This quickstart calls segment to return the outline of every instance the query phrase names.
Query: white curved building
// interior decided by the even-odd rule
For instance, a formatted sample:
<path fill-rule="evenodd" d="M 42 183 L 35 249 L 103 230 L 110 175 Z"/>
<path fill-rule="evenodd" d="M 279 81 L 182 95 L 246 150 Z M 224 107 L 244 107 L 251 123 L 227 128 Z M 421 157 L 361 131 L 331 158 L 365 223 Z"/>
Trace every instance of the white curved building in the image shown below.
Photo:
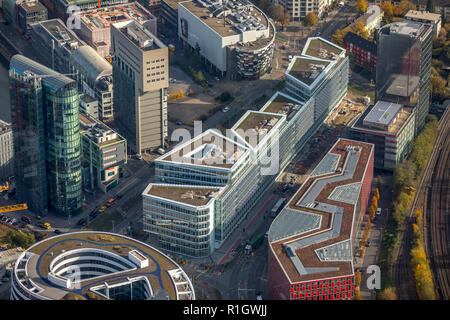
<path fill-rule="evenodd" d="M 22 253 L 17 260 L 12 273 L 11 290 L 10 300 L 82 300 L 86 299 L 103 300 L 148 300 L 152 299 L 175 300 L 195 300 L 194 290 L 191 282 L 184 271 L 168 256 L 144 243 L 128 237 L 112 233 L 83 231 L 65 234 L 53 237 L 37 243 Z"/>

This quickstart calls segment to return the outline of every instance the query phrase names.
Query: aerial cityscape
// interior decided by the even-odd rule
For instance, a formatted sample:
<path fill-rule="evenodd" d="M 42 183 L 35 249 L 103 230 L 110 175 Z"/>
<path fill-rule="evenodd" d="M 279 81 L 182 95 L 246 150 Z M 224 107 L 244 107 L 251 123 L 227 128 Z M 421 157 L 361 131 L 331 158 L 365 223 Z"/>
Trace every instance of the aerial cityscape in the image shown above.
<path fill-rule="evenodd" d="M 193 308 L 205 300 L 236 300 L 250 304 L 248 310 L 228 306 L 228 314 L 267 314 L 266 306 L 251 305 L 249 301 L 296 300 L 450 300 L 450 121 L 450 2 L 441 0 L 0 0 L 0 300 L 196 300 L 183 314 L 217 315 L 222 310 Z"/>

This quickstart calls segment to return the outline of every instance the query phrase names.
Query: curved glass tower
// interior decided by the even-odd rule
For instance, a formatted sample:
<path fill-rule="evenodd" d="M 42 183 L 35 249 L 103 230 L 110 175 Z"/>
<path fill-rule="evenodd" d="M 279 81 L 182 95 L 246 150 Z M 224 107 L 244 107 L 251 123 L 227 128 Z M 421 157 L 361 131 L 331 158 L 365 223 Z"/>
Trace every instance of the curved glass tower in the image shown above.
<path fill-rule="evenodd" d="M 17 161 L 15 165 L 15 172 L 17 187 L 17 194 L 20 201 L 27 202 L 30 208 L 37 213 L 44 214 L 49 210 L 61 215 L 71 215 L 80 213 L 82 209 L 81 146 L 79 123 L 78 89 L 75 81 L 21 55 L 16 55 L 11 59 L 10 68 L 10 81 L 12 113 L 15 149 L 24 161 Z M 38 190 L 31 193 L 28 190 Z"/>

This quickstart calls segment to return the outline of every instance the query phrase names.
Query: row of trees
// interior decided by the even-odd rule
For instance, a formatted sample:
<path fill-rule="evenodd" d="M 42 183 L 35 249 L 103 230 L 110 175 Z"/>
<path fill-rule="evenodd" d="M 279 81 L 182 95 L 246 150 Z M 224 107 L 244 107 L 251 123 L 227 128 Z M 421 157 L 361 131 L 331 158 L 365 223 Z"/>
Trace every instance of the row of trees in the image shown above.
<path fill-rule="evenodd" d="M 413 271 L 416 284 L 416 289 L 418 296 L 420 300 L 435 300 L 436 298 L 435 293 L 430 266 L 428 261 L 426 255 L 421 239 L 422 239 L 421 229 L 422 221 L 422 211 L 423 210 L 419 209 L 415 212 L 416 216 L 416 224 L 412 224 L 413 230 L 413 234 L 411 254 L 411 267 Z"/>
<path fill-rule="evenodd" d="M 441 29 L 438 36 L 433 37 L 432 65 L 431 72 L 431 83 L 432 97 L 434 101 L 442 102 L 446 99 L 450 99 L 450 75 L 444 68 L 446 64 L 450 64 L 450 23 L 446 23 Z"/>
<path fill-rule="evenodd" d="M 359 251 L 359 256 L 363 257 L 365 252 L 365 248 L 369 237 L 371 225 L 376 215 L 376 210 L 378 206 L 378 201 L 380 197 L 380 193 L 379 188 L 376 188 L 375 192 L 372 198 L 370 207 L 369 208 L 369 217 L 365 226 L 361 239 Z"/>
<path fill-rule="evenodd" d="M 437 117 L 433 115 L 429 115 L 423 129 L 413 142 L 412 150 L 408 159 L 404 160 L 395 168 L 393 186 L 394 191 L 393 208 L 393 213 L 389 218 L 384 232 L 380 249 L 378 263 L 384 276 L 382 280 L 382 286 L 384 289 L 377 295 L 381 299 L 395 299 L 395 291 L 392 285 L 390 276 L 392 267 L 395 260 L 395 253 L 400 243 L 400 232 L 403 228 L 405 218 L 410 207 L 418 181 L 434 145 L 438 124 Z"/>

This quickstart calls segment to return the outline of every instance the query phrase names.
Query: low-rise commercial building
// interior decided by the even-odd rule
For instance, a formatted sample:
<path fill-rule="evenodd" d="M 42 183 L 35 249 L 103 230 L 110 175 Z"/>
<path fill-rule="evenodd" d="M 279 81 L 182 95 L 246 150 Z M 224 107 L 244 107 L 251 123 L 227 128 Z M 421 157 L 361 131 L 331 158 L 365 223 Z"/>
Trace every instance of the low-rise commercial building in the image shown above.
<path fill-rule="evenodd" d="M 114 116 L 113 99 L 113 87 L 112 66 L 91 47 L 87 45 L 84 45 L 73 51 L 69 59 L 70 72 L 72 73 L 71 77 L 77 80 L 79 89 L 82 92 L 96 99 L 98 103 L 98 109 L 97 114 L 102 121 L 108 121 L 112 120 Z"/>
<path fill-rule="evenodd" d="M 133 19 L 139 23 L 153 34 L 157 35 L 157 18 L 148 11 L 142 5 L 137 2 L 132 2 L 127 4 L 98 8 L 80 13 L 80 28 L 77 32 L 82 39 L 93 48 L 104 58 L 110 57 L 110 48 L 111 44 L 110 27 L 112 23 L 127 21 Z"/>
<path fill-rule="evenodd" d="M 285 73 L 286 85 L 286 90 L 289 94 L 303 102 L 313 98 L 315 122 L 320 123 L 336 108 L 345 96 L 347 92 L 349 65 L 349 60 L 344 49 L 320 37 L 313 37 L 308 39 L 302 51 L 301 56 L 294 56 Z"/>
<path fill-rule="evenodd" d="M 242 78 L 253 79 L 259 78 L 270 68 L 273 56 L 275 33 L 275 27 L 265 13 L 249 2 L 239 0 L 226 2 L 211 0 L 192 0 L 178 3 L 178 35 L 185 45 L 189 45 L 192 50 L 198 46 L 205 66 L 219 76 L 234 80 Z"/>
<path fill-rule="evenodd" d="M 427 11 L 423 11 L 409 10 L 405 16 L 405 20 L 415 21 L 417 22 L 424 23 L 432 25 L 433 29 L 433 34 L 434 36 L 438 36 L 440 32 L 441 28 L 441 15 L 436 13 L 431 13 Z"/>
<path fill-rule="evenodd" d="M 35 0 L 29 0 L 18 4 L 18 25 L 19 29 L 22 34 L 28 34 L 30 30 L 30 24 L 41 21 L 48 20 L 48 15 L 47 8 L 40 3 L 39 1 Z"/>
<path fill-rule="evenodd" d="M 98 101 L 89 95 L 87 94 L 81 94 L 79 97 L 79 107 L 80 113 L 82 113 L 87 114 L 93 118 L 98 120 Z"/>
<path fill-rule="evenodd" d="M 92 191 L 96 188 L 105 193 L 107 192 L 118 184 L 120 174 L 123 166 L 127 161 L 127 151 L 126 140 L 110 128 L 100 121 L 96 120 L 88 115 L 79 113 L 82 153 L 83 181 L 84 187 Z"/>
<path fill-rule="evenodd" d="M 355 240 L 368 204 L 373 176 L 374 146 L 371 144 L 340 138 L 312 172 L 307 179 L 272 223 L 268 232 L 269 252 L 269 290 L 270 298 L 276 300 L 353 300 L 356 286 L 353 259 L 354 248 L 358 246 Z"/>
<path fill-rule="evenodd" d="M 4 121 L 0 119 L 0 180 L 6 180 L 14 174 L 14 155 L 13 138 L 13 134 L 11 124 Z"/>
<path fill-rule="evenodd" d="M 377 47 L 376 43 L 368 40 L 352 32 L 348 32 L 343 39 L 344 48 L 350 53 L 352 53 L 353 59 L 353 63 L 368 70 L 368 71 L 375 72 L 376 70 L 376 63 Z"/>
<path fill-rule="evenodd" d="M 350 130 L 350 137 L 356 140 L 371 143 L 375 145 L 375 160 L 374 164 L 376 168 L 393 171 L 398 163 L 399 163 L 408 156 L 411 150 L 414 136 L 415 119 L 412 108 L 389 102 L 379 100 L 376 104 L 369 107 L 352 126 Z"/>

